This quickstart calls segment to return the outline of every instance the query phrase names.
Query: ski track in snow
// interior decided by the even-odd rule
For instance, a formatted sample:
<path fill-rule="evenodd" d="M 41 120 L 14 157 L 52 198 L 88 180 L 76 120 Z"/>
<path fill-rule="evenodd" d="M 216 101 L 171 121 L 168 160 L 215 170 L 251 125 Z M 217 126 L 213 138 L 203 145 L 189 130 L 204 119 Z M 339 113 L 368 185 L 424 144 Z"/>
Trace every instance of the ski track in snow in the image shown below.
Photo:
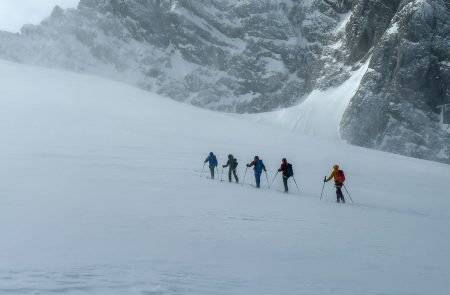
<path fill-rule="evenodd" d="M 447 248 L 450 235 L 449 166 L 346 145 L 336 140 L 313 138 L 279 128 L 266 113 L 259 118 L 215 113 L 172 101 L 119 83 L 93 77 L 26 66 L 0 61 L 0 214 L 0 294 L 106 294 L 334 294 L 447 294 L 450 287 L 450 252 Z M 239 177 L 243 180 L 245 165 L 257 152 L 268 167 L 269 182 L 274 177 L 282 157 L 286 156 L 293 166 L 300 193 L 290 179 L 290 194 L 283 194 L 280 175 L 269 191 L 264 174 L 260 191 L 250 185 L 255 182 L 250 168 L 243 184 L 228 183 L 226 169 L 221 183 L 221 168 L 215 180 L 207 179 L 208 168 L 200 178 L 204 159 L 211 150 L 217 153 L 220 164 L 224 164 L 227 153 L 237 156 Z M 346 185 L 356 203 L 336 204 L 333 184 L 325 184 L 323 201 L 319 201 L 323 177 L 337 161 L 346 172 Z"/>

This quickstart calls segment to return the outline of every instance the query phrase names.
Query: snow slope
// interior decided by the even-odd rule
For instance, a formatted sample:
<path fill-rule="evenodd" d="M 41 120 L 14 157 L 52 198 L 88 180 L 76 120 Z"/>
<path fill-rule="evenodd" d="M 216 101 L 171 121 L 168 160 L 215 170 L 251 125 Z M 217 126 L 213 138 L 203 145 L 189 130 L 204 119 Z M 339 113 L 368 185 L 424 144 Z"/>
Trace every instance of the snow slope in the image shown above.
<path fill-rule="evenodd" d="M 253 118 L 216 113 L 172 101 L 129 86 L 94 77 L 31 67 L 0 61 L 0 294 L 307 294 L 447 294 L 450 287 L 450 252 L 448 248 L 450 233 L 449 166 L 312 138 L 259 122 Z M 286 156 L 293 165 L 301 193 L 290 182 L 291 194 L 280 193 L 281 179 L 277 178 L 272 191 L 211 180 L 200 176 L 204 158 L 211 151 L 217 152 L 221 164 L 230 152 L 239 159 L 239 175 L 243 178 L 245 163 L 257 154 L 263 158 L 272 178 L 281 158 Z M 346 171 L 348 189 L 356 203 L 335 204 L 332 184 L 325 186 L 323 201 L 319 200 L 323 177 L 336 162 Z M 249 172 L 245 181 L 249 184 L 253 179 Z"/>
<path fill-rule="evenodd" d="M 286 108 L 272 112 L 261 113 L 248 116 L 258 122 L 270 126 L 275 126 L 294 131 L 301 134 L 334 140 L 339 140 L 339 128 L 342 117 L 351 99 L 356 93 L 360 84 L 361 80 L 368 69 L 369 61 L 368 61 L 358 69 L 352 72 L 350 78 L 341 85 L 337 87 L 332 87 L 326 90 L 314 90 L 300 103 L 294 107 Z"/>

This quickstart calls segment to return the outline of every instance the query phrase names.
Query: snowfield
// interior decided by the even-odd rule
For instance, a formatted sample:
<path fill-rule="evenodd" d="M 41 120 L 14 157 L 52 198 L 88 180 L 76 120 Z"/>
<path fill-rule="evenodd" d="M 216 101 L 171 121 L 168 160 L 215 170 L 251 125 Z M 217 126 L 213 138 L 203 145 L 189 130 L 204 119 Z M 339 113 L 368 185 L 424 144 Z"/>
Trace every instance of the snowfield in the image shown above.
<path fill-rule="evenodd" d="M 95 77 L 26 66 L 0 60 L 0 294 L 121 294 L 196 294 L 321 294 L 359 295 L 364 294 L 448 294 L 450 287 L 450 166 L 346 145 L 331 136 L 313 137 L 304 128 L 289 130 L 283 126 L 281 113 L 261 114 L 261 118 L 222 114 L 179 103 L 123 84 Z M 279 176 L 270 191 L 263 175 L 261 191 L 249 185 L 255 181 L 249 170 L 244 186 L 200 177 L 204 159 L 211 150 L 217 154 L 221 165 L 229 152 L 239 160 L 239 175 L 242 181 L 246 163 L 257 154 L 265 161 L 270 182 L 284 156 L 292 163 L 300 193 L 290 179 L 290 194 L 281 193 L 282 183 Z M 323 201 L 319 200 L 324 176 L 329 174 L 335 162 L 346 172 L 346 185 L 355 203 L 336 204 L 334 190 L 330 182 L 325 186 Z M 326 119 L 328 109 L 307 106 Z M 334 117 L 330 114 L 329 128 L 335 130 Z M 285 126 L 294 119 L 290 110 Z"/>

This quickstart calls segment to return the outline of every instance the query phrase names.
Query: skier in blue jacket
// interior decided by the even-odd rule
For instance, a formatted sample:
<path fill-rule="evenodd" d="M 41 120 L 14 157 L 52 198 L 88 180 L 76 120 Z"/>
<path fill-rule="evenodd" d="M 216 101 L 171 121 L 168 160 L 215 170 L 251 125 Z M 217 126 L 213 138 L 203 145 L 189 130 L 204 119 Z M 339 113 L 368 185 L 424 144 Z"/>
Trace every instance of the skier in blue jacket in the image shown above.
<path fill-rule="evenodd" d="M 212 153 L 214 152 L 210 152 L 209 156 L 205 159 L 204 163 L 205 163 L 209 162 L 209 166 L 211 175 L 211 178 L 214 179 L 214 173 L 216 166 L 217 168 L 218 162 L 216 156 Z"/>
<path fill-rule="evenodd" d="M 262 172 L 263 171 L 267 172 L 266 171 L 266 168 L 262 160 L 257 156 L 255 156 L 253 161 L 249 164 L 247 164 L 247 167 L 251 167 L 254 166 L 255 179 L 257 188 L 260 188 L 260 180 Z"/>

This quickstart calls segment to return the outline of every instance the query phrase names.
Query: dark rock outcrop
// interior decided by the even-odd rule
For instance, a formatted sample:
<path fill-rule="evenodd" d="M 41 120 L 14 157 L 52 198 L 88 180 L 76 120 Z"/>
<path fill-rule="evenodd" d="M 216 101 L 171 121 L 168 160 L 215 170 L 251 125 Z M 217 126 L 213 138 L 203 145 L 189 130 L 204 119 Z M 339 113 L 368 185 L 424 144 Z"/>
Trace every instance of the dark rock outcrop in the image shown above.
<path fill-rule="evenodd" d="M 449 74 L 450 62 L 450 15 L 443 0 L 425 1 L 404 0 L 400 4 L 386 31 L 375 45 L 368 72 L 363 79 L 358 91 L 345 112 L 341 125 L 341 136 L 353 144 L 426 159 L 450 162 L 450 134 L 442 129 L 440 122 L 438 106 L 450 102 L 450 78 Z"/>
<path fill-rule="evenodd" d="M 351 19 L 346 28 L 346 42 L 350 52 L 348 59 L 351 63 L 359 60 L 364 57 L 374 45 L 376 45 L 384 34 L 391 20 L 396 13 L 401 0 L 360 0 L 355 2 Z"/>

